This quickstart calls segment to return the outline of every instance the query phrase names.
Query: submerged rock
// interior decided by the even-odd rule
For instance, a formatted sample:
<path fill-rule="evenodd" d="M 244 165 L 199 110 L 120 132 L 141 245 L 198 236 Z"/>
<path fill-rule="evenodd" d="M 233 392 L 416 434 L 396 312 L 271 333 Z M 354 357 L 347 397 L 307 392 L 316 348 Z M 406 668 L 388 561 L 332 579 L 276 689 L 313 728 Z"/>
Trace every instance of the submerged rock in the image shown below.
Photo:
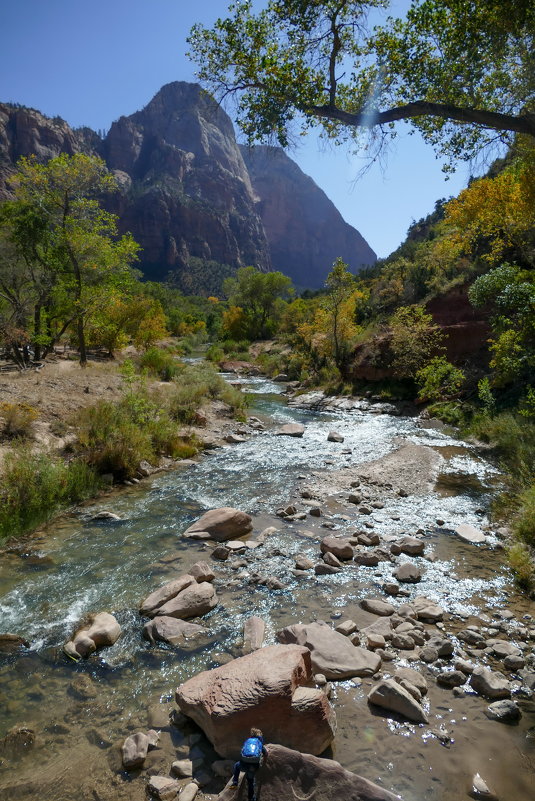
<path fill-rule="evenodd" d="M 468 524 L 461 524 L 454 528 L 455 533 L 464 541 L 473 544 L 479 544 L 486 541 L 485 535 L 478 529 Z"/>
<path fill-rule="evenodd" d="M 259 797 L 264 801 L 279 801 L 289 799 L 310 799 L 314 801 L 387 801 L 400 801 L 398 796 L 360 776 L 345 769 L 333 759 L 324 759 L 277 745 L 270 744 L 266 747 L 268 756 L 257 773 L 256 782 L 260 790 Z M 218 801 L 234 801 L 236 797 L 236 789 L 228 786 L 217 797 Z"/>
<path fill-rule="evenodd" d="M 18 635 L 10 633 L 0 634 L 0 653 L 6 654 L 7 653 L 13 653 L 23 648 L 29 648 L 30 644 L 26 639 Z"/>
<path fill-rule="evenodd" d="M 152 620 L 146 623 L 143 629 L 143 636 L 147 639 L 154 645 L 156 641 L 164 642 L 173 645 L 181 645 L 190 639 L 194 639 L 199 636 L 205 635 L 209 633 L 206 628 L 197 624 L 190 623 L 174 617 L 158 615 Z"/>
<path fill-rule="evenodd" d="M 142 767 L 147 756 L 149 745 L 149 737 L 144 733 L 138 732 L 126 738 L 121 749 L 121 753 L 123 766 L 126 770 L 134 770 Z"/>
<path fill-rule="evenodd" d="M 380 668 L 381 660 L 379 656 L 363 648 L 353 645 L 347 637 L 331 629 L 326 623 L 312 623 L 310 624 L 296 624 L 285 628 L 277 632 L 276 636 L 279 641 L 285 643 L 295 643 L 306 647 L 310 650 L 312 663 L 315 672 L 325 675 L 327 679 L 339 680 L 352 677 L 373 675 Z"/>
<path fill-rule="evenodd" d="M 189 536 L 193 534 L 206 533 L 208 538 L 221 542 L 226 540 L 238 538 L 251 532 L 253 528 L 252 519 L 248 514 L 231 507 L 222 507 L 208 512 L 203 515 L 194 523 L 186 529 L 183 536 Z"/>
<path fill-rule="evenodd" d="M 215 669 L 200 673 L 179 686 L 176 692 L 176 700 L 181 712 L 190 717 L 200 726 L 221 757 L 238 758 L 245 731 L 260 720 L 266 741 L 280 743 L 312 753 L 321 753 L 333 740 L 336 728 L 336 717 L 324 692 L 301 686 L 312 682 L 312 667 L 309 649 L 296 645 L 276 645 L 263 648 Z"/>
<path fill-rule="evenodd" d="M 262 647 L 265 631 L 265 622 L 260 618 L 256 616 L 252 616 L 244 622 L 243 639 L 244 639 L 243 650 L 244 654 L 246 654 L 257 650 Z"/>

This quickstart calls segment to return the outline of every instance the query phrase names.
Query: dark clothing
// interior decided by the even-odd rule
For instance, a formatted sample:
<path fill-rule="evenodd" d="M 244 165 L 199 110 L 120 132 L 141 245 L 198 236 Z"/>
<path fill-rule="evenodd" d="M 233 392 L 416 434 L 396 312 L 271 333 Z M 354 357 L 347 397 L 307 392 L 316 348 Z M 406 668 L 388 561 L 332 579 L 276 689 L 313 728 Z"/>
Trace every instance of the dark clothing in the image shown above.
<path fill-rule="evenodd" d="M 250 763 L 245 763 L 240 760 L 235 763 L 233 777 L 233 784 L 237 784 L 239 779 L 240 772 L 244 772 L 247 781 L 248 793 L 248 801 L 254 801 L 255 795 L 255 788 L 254 784 L 255 776 L 260 764 Z"/>

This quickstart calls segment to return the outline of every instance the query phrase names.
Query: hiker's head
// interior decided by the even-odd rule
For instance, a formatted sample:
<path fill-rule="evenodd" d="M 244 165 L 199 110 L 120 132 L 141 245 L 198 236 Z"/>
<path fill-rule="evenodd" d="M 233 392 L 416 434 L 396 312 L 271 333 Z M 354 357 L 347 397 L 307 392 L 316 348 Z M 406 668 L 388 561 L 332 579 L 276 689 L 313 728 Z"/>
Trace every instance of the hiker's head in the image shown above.
<path fill-rule="evenodd" d="M 263 736 L 262 732 L 260 729 L 252 727 L 250 731 L 250 736 L 253 737 L 262 738 Z"/>

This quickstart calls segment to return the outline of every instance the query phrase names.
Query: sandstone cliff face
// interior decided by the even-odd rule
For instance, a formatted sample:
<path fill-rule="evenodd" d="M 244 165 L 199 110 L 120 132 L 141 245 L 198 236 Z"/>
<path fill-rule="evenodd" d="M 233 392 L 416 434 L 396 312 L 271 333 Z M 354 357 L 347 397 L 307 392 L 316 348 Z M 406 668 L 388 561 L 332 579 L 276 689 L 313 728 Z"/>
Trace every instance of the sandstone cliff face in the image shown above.
<path fill-rule="evenodd" d="M 258 209 L 267 235 L 273 269 L 279 270 L 292 277 L 297 286 L 315 288 L 322 287 L 335 259 L 340 256 L 348 265 L 352 272 L 358 272 L 363 265 L 373 264 L 376 260 L 376 255 L 358 231 L 345 222 L 335 206 L 311 178 L 303 173 L 281 148 L 265 146 L 250 148 L 241 146 L 241 150 L 258 200 Z"/>
<path fill-rule="evenodd" d="M 9 196 L 9 178 L 19 157 L 35 154 L 41 163 L 62 153 L 82 152 L 102 156 L 119 181 L 120 191 L 104 200 L 110 210 L 118 214 L 120 233 L 130 231 L 142 247 L 139 267 L 148 278 L 160 280 L 170 276 L 183 291 L 217 294 L 224 278 L 241 266 L 252 264 L 261 270 L 280 269 L 302 287 L 321 287 L 334 259 L 340 255 L 354 271 L 376 257 L 356 230 L 347 225 L 321 190 L 279 149 L 258 148 L 253 155 L 238 148 L 231 120 L 215 101 L 196 84 L 176 82 L 164 86 L 144 109 L 115 122 L 104 139 L 88 128 L 72 130 L 61 118 L 51 119 L 34 110 L 0 103 L 0 198 Z"/>
<path fill-rule="evenodd" d="M 40 162 L 45 162 L 61 153 L 73 154 L 77 152 L 98 153 L 102 143 L 99 136 L 88 127 L 73 131 L 67 123 L 59 118 L 50 119 L 36 110 L 0 103 L 0 199 L 8 198 L 10 194 L 8 182 L 18 158 L 35 155 Z"/>
<path fill-rule="evenodd" d="M 192 257 L 205 263 L 209 272 L 209 261 L 234 268 L 251 264 L 262 270 L 270 269 L 269 252 L 262 223 L 256 212 L 249 177 L 234 137 L 232 123 L 223 110 L 198 85 L 180 82 L 165 85 L 144 109 L 113 124 L 104 143 L 104 155 L 109 168 L 115 171 L 124 188 L 122 194 L 114 197 L 114 210 L 120 215 L 120 231 L 130 231 L 143 248 L 141 269 L 150 277 L 161 279 L 171 272 L 183 288 L 187 288 L 187 274 Z M 210 292 L 218 287 L 206 285 L 203 289 Z"/>

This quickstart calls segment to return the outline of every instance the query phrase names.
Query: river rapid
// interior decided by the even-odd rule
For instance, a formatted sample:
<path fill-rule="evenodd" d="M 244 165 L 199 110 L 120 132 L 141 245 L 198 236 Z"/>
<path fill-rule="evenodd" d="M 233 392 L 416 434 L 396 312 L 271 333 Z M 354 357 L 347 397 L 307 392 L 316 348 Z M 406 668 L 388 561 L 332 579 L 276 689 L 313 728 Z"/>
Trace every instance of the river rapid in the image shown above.
<path fill-rule="evenodd" d="M 535 605 L 516 593 L 498 538 L 490 529 L 484 545 L 464 544 L 452 531 L 461 522 L 487 531 L 489 505 L 500 477 L 472 446 L 456 440 L 443 428 L 365 401 L 354 409 L 316 412 L 287 405 L 279 385 L 260 377 L 244 380 L 243 389 L 251 395 L 250 413 L 260 418 L 266 427 L 241 443 L 206 453 L 198 462 L 155 476 L 62 518 L 31 540 L 24 551 L 7 549 L 0 557 L 0 631 L 17 633 L 31 642 L 28 651 L 0 658 L 0 739 L 13 727 L 26 726 L 35 732 L 35 744 L 14 750 L 0 749 L 0 793 L 1 799 L 67 801 L 145 798 L 146 772 L 129 775 L 122 771 L 117 747 L 128 734 L 154 726 L 162 731 L 160 747 L 148 755 L 147 771 L 167 775 L 172 760 L 188 755 L 192 742 L 208 768 L 215 756 L 204 740 L 168 724 L 175 686 L 194 674 L 240 656 L 243 620 L 255 613 L 266 621 L 266 644 L 273 644 L 277 629 L 295 622 L 354 620 L 362 624 L 374 619 L 358 606 L 363 597 L 384 597 L 380 587 L 392 574 L 393 565 L 382 561 L 378 567 L 347 567 L 337 575 L 296 577 L 291 573 L 297 553 L 318 560 L 320 539 L 330 532 L 325 523 L 341 534 L 371 528 L 387 540 L 421 530 L 433 562 L 421 556 L 410 560 L 426 568 L 421 583 L 408 586 L 411 596 L 426 595 L 448 611 L 447 631 L 452 633 L 470 624 L 501 627 L 505 609 L 514 613 L 511 629 L 534 626 Z M 405 801 L 467 799 L 473 774 L 480 773 L 502 801 L 531 801 L 535 796 L 535 704 L 519 678 L 510 674 L 524 716 L 513 726 L 489 720 L 484 713 L 489 703 L 469 690 L 462 698 L 436 685 L 428 667 L 415 664 L 429 679 L 429 726 L 406 724 L 370 708 L 366 700 L 372 678 L 334 683 L 331 698 L 339 724 L 331 755 L 344 766 L 400 794 Z M 210 554 L 211 547 L 181 536 L 186 527 L 208 509 L 232 505 L 253 515 L 255 533 L 271 525 L 277 529 L 260 548 L 214 565 L 219 605 L 201 621 L 210 630 L 205 638 L 185 648 L 149 645 L 141 636 L 143 621 L 137 611 L 142 598 Z M 337 485 L 342 471 L 354 471 L 393 452 L 406 442 L 432 449 L 438 456 L 431 484 L 405 497 L 370 484 L 368 497 L 385 503 L 364 518 Z M 69 662 L 60 649 L 84 614 L 112 611 L 124 631 L 117 644 L 80 663 Z M 276 516 L 276 510 L 291 503 L 307 512 L 301 490 L 322 487 L 322 516 L 289 522 Z M 274 431 L 285 422 L 302 422 L 306 429 L 302 439 L 276 436 Z M 275 591 L 248 581 L 253 572 L 279 577 L 286 588 Z M 91 515 L 108 508 L 123 517 L 122 522 L 90 522 Z M 204 788 L 205 797 L 217 794 L 225 780 L 216 778 Z M 331 429 L 345 437 L 342 444 L 326 440 Z M 534 641 L 528 639 L 525 655 L 533 652 Z M 400 657 L 394 667 L 410 664 Z"/>

